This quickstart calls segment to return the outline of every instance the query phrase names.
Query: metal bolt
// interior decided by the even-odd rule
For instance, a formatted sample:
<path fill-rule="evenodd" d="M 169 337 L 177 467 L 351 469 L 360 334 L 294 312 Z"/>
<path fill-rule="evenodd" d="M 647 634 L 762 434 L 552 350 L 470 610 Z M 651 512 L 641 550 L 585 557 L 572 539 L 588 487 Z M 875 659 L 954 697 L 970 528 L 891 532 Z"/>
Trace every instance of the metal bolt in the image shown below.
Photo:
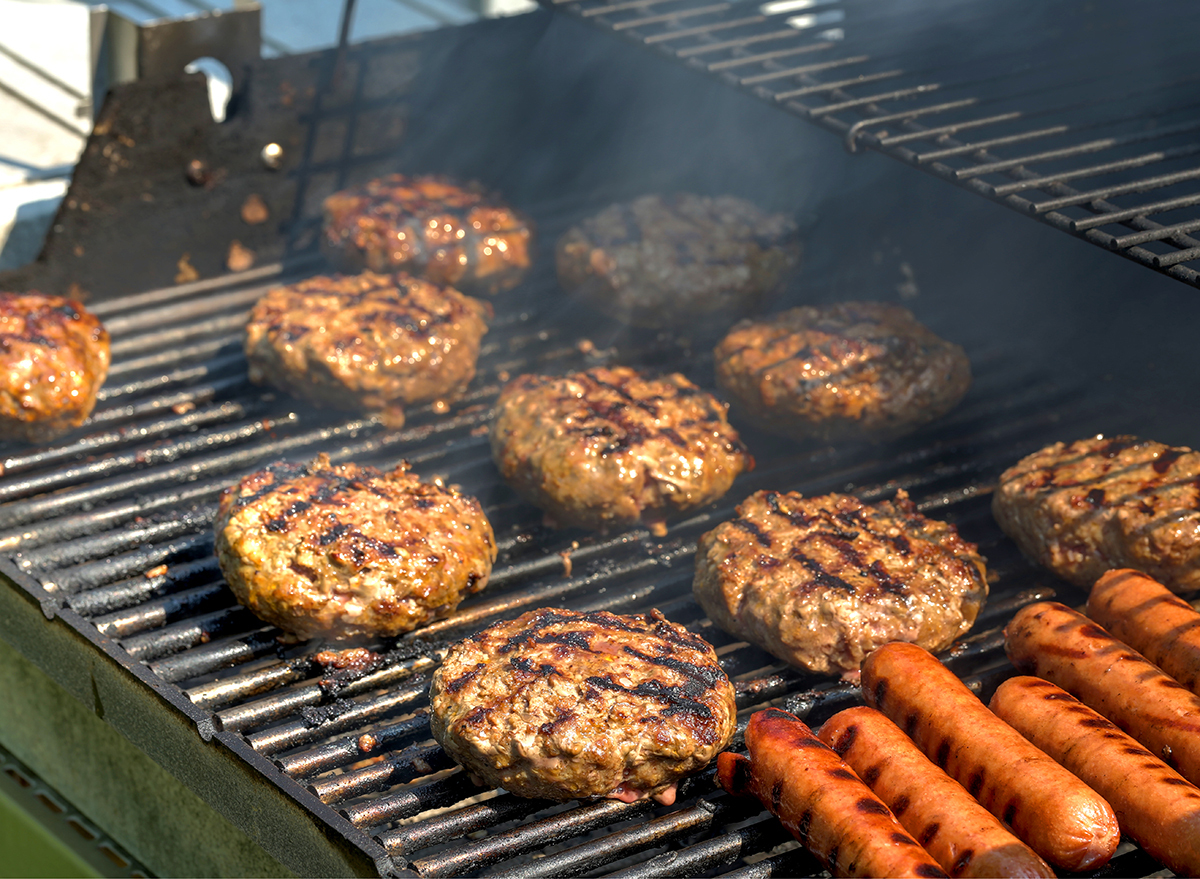
<path fill-rule="evenodd" d="M 268 169 L 277 170 L 281 167 L 284 153 L 283 148 L 277 143 L 272 142 L 263 147 L 261 154 L 261 159 L 263 163 Z"/>
<path fill-rule="evenodd" d="M 195 186 L 202 186 L 208 183 L 211 176 L 207 165 L 203 160 L 197 159 L 193 159 L 186 165 L 185 175 L 189 183 Z"/>

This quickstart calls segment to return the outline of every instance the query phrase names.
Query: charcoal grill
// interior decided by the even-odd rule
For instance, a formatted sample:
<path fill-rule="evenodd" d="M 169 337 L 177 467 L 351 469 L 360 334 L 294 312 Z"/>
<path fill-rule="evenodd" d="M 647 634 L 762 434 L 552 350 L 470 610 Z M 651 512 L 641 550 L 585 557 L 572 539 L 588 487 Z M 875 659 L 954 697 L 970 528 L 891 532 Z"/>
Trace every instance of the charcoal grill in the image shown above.
<path fill-rule="evenodd" d="M 93 305 L 113 333 L 114 366 L 95 413 L 84 429 L 45 449 L 4 449 L 0 482 L 0 630 L 8 663 L 32 663 L 128 739 L 161 775 L 156 785 L 178 784 L 262 850 L 252 869 L 333 875 L 808 875 L 819 869 L 757 805 L 720 794 L 709 771 L 682 785 L 678 804 L 548 803 L 475 788 L 430 740 L 423 711 L 428 678 L 450 640 L 540 605 L 636 612 L 654 607 L 711 641 L 738 687 L 740 709 L 781 704 L 816 723 L 858 699 L 854 688 L 795 672 L 713 628 L 689 595 L 696 539 L 756 488 L 852 492 L 869 501 L 906 489 L 926 513 L 953 521 L 982 551 L 996 577 L 984 616 L 946 661 L 984 696 L 1007 672 L 999 629 L 1018 606 L 1052 595 L 1077 604 L 1083 595 L 1024 561 L 990 519 L 990 491 L 1000 470 L 1043 444 L 1097 433 L 1135 432 L 1171 443 L 1196 443 L 1200 413 L 1190 405 L 1200 381 L 1191 352 L 1200 302 L 1186 286 L 1106 257 L 929 179 L 844 153 L 836 141 L 635 47 L 604 40 L 566 16 L 541 14 L 349 50 L 339 63 L 369 67 L 405 53 L 418 57 L 409 135 L 387 156 L 356 154 L 348 136 L 342 164 L 294 166 L 296 227 L 311 229 L 321 174 L 353 183 L 384 165 L 472 174 L 508 193 L 539 225 L 543 255 L 530 281 L 499 299 L 474 383 L 446 412 L 418 406 L 402 430 L 390 431 L 375 419 L 323 412 L 248 384 L 239 341 L 244 312 L 268 286 L 320 270 L 302 235 L 281 236 L 278 260 L 243 273 L 156 288 L 95 285 Z M 629 194 L 680 188 L 740 192 L 770 207 L 801 207 L 808 222 L 805 269 L 773 306 L 854 298 L 903 299 L 940 333 L 967 347 L 976 382 L 958 410 L 910 437 L 882 446 L 798 444 L 746 431 L 759 465 L 723 501 L 673 525 L 662 540 L 639 528 L 608 536 L 544 529 L 539 514 L 500 483 L 489 458 L 486 431 L 494 398 L 505 376 L 615 362 L 681 371 L 711 387 L 711 345 L 723 326 L 657 333 L 625 329 L 562 299 L 547 258 L 548 243 L 583 216 Z M 235 604 L 212 559 L 211 517 L 218 492 L 241 474 L 276 459 L 306 460 L 318 453 L 382 467 L 406 457 L 421 475 L 455 482 L 480 499 L 496 528 L 500 557 L 490 586 L 448 619 L 377 648 L 377 660 L 356 672 L 323 667 L 314 644 L 290 644 Z M 131 794 L 112 771 L 109 796 L 67 785 L 81 746 L 57 748 L 38 726 L 16 731 L 2 714 L 5 745 L 52 759 L 22 757 L 152 869 L 186 873 L 209 839 L 181 834 L 157 846 L 130 828 L 124 812 L 177 829 L 173 806 L 146 790 Z M 524 100 L 502 102 L 512 112 L 461 119 L 461 128 L 414 129 L 431 109 L 452 108 L 470 82 L 473 107 L 488 106 L 487 90 L 470 72 L 471 56 L 488 33 L 505 38 Z M 66 212 L 52 255 L 84 246 L 92 279 L 127 241 L 87 232 Z M 190 184 L 165 169 L 153 191 L 166 211 L 183 210 Z M 1128 844 L 1105 874 L 1144 875 L 1159 867 Z M 297 124 L 318 128 L 329 120 L 308 106 Z M 219 230 L 194 260 L 224 252 Z M 321 59 L 298 59 L 287 75 L 320 69 Z M 121 188 L 96 186 L 119 215 Z M 255 183 L 231 161 L 230 187 Z M 25 279 L 62 270 L 48 260 Z M 581 88 L 593 107 L 578 113 Z"/>

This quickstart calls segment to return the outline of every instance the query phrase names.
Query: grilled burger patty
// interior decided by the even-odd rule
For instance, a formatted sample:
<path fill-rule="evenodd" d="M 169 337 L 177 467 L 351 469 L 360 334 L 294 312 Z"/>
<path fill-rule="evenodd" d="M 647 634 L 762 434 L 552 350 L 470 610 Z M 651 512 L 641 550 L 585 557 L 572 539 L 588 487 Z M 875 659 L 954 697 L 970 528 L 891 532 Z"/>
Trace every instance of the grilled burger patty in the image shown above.
<path fill-rule="evenodd" d="M 532 261 L 533 233 L 531 222 L 490 194 L 478 183 L 459 183 L 445 177 L 390 175 L 329 196 L 324 203 L 325 226 L 322 240 L 325 253 L 343 272 L 367 270 L 381 272 L 398 270 L 474 294 L 488 294 L 512 288 L 526 275 Z"/>
<path fill-rule="evenodd" d="M 476 500 L 447 487 L 419 481 L 404 462 L 389 474 L 352 464 L 332 465 L 324 454 L 310 464 L 278 463 L 248 476 L 222 494 L 215 524 L 216 551 L 223 574 L 240 602 L 265 621 L 302 638 L 323 637 L 338 639 L 398 635 L 453 612 L 463 597 L 485 587 L 497 554 L 492 528 Z"/>
<path fill-rule="evenodd" d="M 668 805 L 674 801 L 676 780 L 705 766 L 730 740 L 737 724 L 734 691 L 709 644 L 655 611 L 639 616 L 543 608 L 492 626 L 452 647 L 432 681 L 430 693 L 432 733 L 445 750 L 479 780 L 521 796 L 561 800 L 604 796 L 630 802 L 650 795 Z"/>
<path fill-rule="evenodd" d="M 344 410 L 389 410 L 401 421 L 400 405 L 431 400 L 459 392 L 474 376 L 481 338 L 486 332 L 490 306 L 456 291 L 404 275 L 381 275 L 368 272 L 353 276 L 320 276 L 271 290 L 255 305 L 246 329 L 245 347 L 251 381 L 271 385 L 321 405 Z"/>
<path fill-rule="evenodd" d="M 79 303 L 62 297 L 35 293 L 1 293 L 0 298 L 0 348 L 3 376 L 0 386 L 0 438 L 45 443 L 84 423 L 94 407 L 96 396 L 107 375 L 110 361 L 110 337 L 100 321 Z"/>
<path fill-rule="evenodd" d="M 681 194 L 672 196 L 646 195 L 629 203 L 612 205 L 569 231 L 558 242 L 556 254 L 558 277 L 563 287 L 588 299 L 599 311 L 637 326 L 658 327 L 698 320 L 716 314 L 744 314 L 765 296 L 779 289 L 800 260 L 801 246 L 795 222 L 783 214 L 769 214 L 747 201 L 732 196 L 710 197 Z"/>
<path fill-rule="evenodd" d="M 804 499 L 798 492 L 758 491 L 737 508 L 737 517 L 702 535 L 697 549 L 694 594 L 710 618 L 728 632 L 757 645 L 790 664 L 819 673 L 854 672 L 872 649 L 890 641 L 910 641 L 935 652 L 944 649 L 972 626 L 988 592 L 985 564 L 975 545 L 961 539 L 953 525 L 925 518 L 901 489 L 894 500 L 868 505 L 844 493 Z"/>
<path fill-rule="evenodd" d="M 1002 530 L 1012 538 L 1024 553 L 1069 582 L 1088 588 L 1107 570 L 1134 567 L 1179 593 L 1200 589 L 1200 451 L 1125 436 L 1110 438 L 1097 437 L 1069 443 L 1056 443 L 1026 457 L 1003 473 L 993 497 L 993 513 Z"/>
<path fill-rule="evenodd" d="M 910 431 L 949 412 L 965 394 L 971 381 L 970 364 L 962 348 L 939 338 L 903 307 L 875 302 L 849 302 L 831 306 L 795 308 L 761 321 L 742 321 L 714 349 L 717 385 L 735 401 L 735 412 L 762 429 L 791 437 L 888 439 Z"/>
<path fill-rule="evenodd" d="M 601 367 L 559 378 L 535 375 L 520 376 L 509 383 L 500 394 L 491 432 L 492 455 L 503 477 L 520 495 L 544 510 L 557 525 L 606 530 L 646 522 L 656 533 L 665 534 L 665 516 L 707 504 L 725 494 L 738 474 L 753 467 L 753 460 L 726 419 L 726 406 L 679 374 L 647 379 L 629 367 Z"/>

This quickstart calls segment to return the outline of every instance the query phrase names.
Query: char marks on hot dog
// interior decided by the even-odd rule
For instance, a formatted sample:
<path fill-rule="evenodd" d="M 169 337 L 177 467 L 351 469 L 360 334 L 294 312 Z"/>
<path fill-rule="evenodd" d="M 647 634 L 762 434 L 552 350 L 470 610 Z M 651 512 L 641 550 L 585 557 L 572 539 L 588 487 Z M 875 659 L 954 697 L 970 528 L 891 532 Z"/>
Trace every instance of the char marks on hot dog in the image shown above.
<path fill-rule="evenodd" d="M 1054 871 L 1031 849 L 1023 843 L 952 778 L 931 762 L 895 724 L 875 709 L 861 706 L 840 711 L 822 726 L 818 737 L 835 750 L 892 810 L 895 815 L 952 877 L 1054 877 Z"/>
<path fill-rule="evenodd" d="M 1200 614 L 1191 605 L 1151 578 L 1132 569 L 1116 569 L 1101 576 L 1092 588 L 1087 605 L 1087 616 L 1102 626 L 1115 637 L 1131 646 L 1177 681 L 1195 693 L 1200 694 Z"/>
<path fill-rule="evenodd" d="M 1123 831 L 1137 841 L 1146 851 L 1179 875 L 1200 876 L 1200 790 L 1107 720 L 1052 683 L 1033 677 L 1015 677 L 1000 685 L 990 703 L 991 710 L 1107 799 L 1113 806 Z"/>
<path fill-rule="evenodd" d="M 1040 602 L 1021 609 L 1006 628 L 1006 651 L 1017 670 L 1052 681 L 1138 740 L 1193 784 L 1200 783 L 1200 699 L 1143 657 L 1088 618 L 1057 602 Z"/>
<path fill-rule="evenodd" d="M 718 757 L 718 781 L 727 792 L 740 795 L 754 795 L 775 814 L 794 836 L 836 876 L 896 876 L 945 877 L 945 873 L 862 780 L 798 718 L 775 708 L 752 715 L 745 736 L 751 759 L 725 752 Z"/>
<path fill-rule="evenodd" d="M 1095 869 L 1110 860 L 1120 840 L 1118 824 L 1111 808 L 1101 797 L 989 711 L 963 682 L 926 650 L 911 644 L 893 642 L 874 651 L 862 665 L 862 689 L 867 703 L 883 712 L 905 731 L 921 749 L 997 817 L 1010 825 L 1021 839 L 1052 864 L 1073 871 Z"/>

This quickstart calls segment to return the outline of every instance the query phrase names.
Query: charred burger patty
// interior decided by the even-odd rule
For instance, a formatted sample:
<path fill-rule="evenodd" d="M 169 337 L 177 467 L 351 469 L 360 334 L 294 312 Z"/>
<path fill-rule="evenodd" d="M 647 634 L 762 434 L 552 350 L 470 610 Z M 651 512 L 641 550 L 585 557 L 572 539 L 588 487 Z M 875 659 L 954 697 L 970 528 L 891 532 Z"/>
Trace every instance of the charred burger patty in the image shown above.
<path fill-rule="evenodd" d="M 1200 589 L 1200 452 L 1127 436 L 1109 438 L 1097 437 L 1070 443 L 1056 443 L 1028 456 L 1002 474 L 993 498 L 993 513 L 1002 530 L 1014 539 L 1023 552 L 1069 582 L 1088 588 L 1108 569 L 1137 568 L 1180 594 Z"/>
<path fill-rule="evenodd" d="M 513 380 L 501 393 L 491 431 L 492 455 L 502 475 L 517 492 L 542 509 L 559 525 L 603 530 L 630 526 L 641 520 L 665 534 L 665 516 L 709 503 L 725 494 L 738 474 L 753 467 L 753 460 L 726 419 L 726 406 L 679 374 L 647 379 L 628 367 L 600 368 L 559 378 L 526 374 Z"/>
<path fill-rule="evenodd" d="M 432 735 L 453 758 L 483 782 L 522 796 L 564 800 L 602 796 L 630 801 L 652 796 L 670 805 L 678 779 L 702 768 L 730 742 L 736 723 L 734 692 L 710 645 L 655 611 L 639 616 L 543 608 L 492 626 L 452 647 L 430 685 Z"/>
<path fill-rule="evenodd" d="M 326 254 L 342 271 L 401 271 L 468 292 L 490 294 L 513 287 L 526 275 L 532 260 L 533 232 L 531 223 L 476 183 L 460 183 L 448 178 L 430 175 L 413 177 L 395 174 L 331 195 L 324 203 L 325 225 L 323 243 Z"/>
<path fill-rule="evenodd" d="M 459 392 L 474 376 L 482 336 L 486 333 L 490 307 L 457 291 L 404 275 L 377 275 L 369 272 L 352 276 L 320 276 L 269 291 L 253 308 L 246 330 L 245 348 L 251 381 L 267 384 L 322 405 L 344 410 L 391 411 L 394 426 L 402 420 L 402 405 L 433 400 Z"/>
<path fill-rule="evenodd" d="M 831 306 L 794 308 L 764 320 L 739 322 L 718 345 L 714 353 L 718 386 L 735 401 L 735 412 L 762 429 L 790 437 L 888 439 L 910 431 L 949 412 L 965 394 L 971 382 L 970 364 L 962 348 L 939 338 L 900 306 L 871 302 L 851 302 Z"/>
<path fill-rule="evenodd" d="M 611 205 L 566 233 L 556 245 L 557 276 L 565 290 L 581 294 L 601 312 L 637 326 L 661 327 L 721 314 L 732 316 L 745 313 L 764 297 L 780 288 L 800 260 L 801 247 L 795 222 L 783 214 L 768 214 L 748 201 L 731 196 L 707 197 L 684 193 L 671 196 L 647 195 L 628 203 Z"/>
<path fill-rule="evenodd" d="M 0 356 L 3 362 L 0 383 L 0 438 L 36 442 L 47 442 L 83 424 L 93 409 L 99 389 L 104 383 L 110 363 L 110 337 L 100 321 L 79 303 L 62 297 L 32 293 L 0 293 Z"/>
<path fill-rule="evenodd" d="M 894 501 L 867 505 L 850 495 L 834 494 L 807 499 L 794 492 L 760 491 L 737 507 L 737 517 L 702 535 L 697 551 L 694 594 L 714 623 L 791 664 L 818 673 L 855 672 L 868 652 L 889 641 L 914 642 L 934 652 L 945 648 L 972 626 L 988 592 L 984 560 L 973 545 L 961 539 L 953 525 L 925 518 L 901 490 Z"/>
<path fill-rule="evenodd" d="M 389 474 L 352 464 L 331 465 L 323 455 L 311 464 L 278 463 L 248 476 L 222 494 L 215 525 L 216 551 L 222 572 L 240 602 L 265 621 L 302 638 L 325 637 L 336 639 L 398 635 L 453 612 L 463 597 L 485 587 L 497 553 L 492 528 L 476 500 L 450 488 L 420 481 L 403 463 Z"/>

